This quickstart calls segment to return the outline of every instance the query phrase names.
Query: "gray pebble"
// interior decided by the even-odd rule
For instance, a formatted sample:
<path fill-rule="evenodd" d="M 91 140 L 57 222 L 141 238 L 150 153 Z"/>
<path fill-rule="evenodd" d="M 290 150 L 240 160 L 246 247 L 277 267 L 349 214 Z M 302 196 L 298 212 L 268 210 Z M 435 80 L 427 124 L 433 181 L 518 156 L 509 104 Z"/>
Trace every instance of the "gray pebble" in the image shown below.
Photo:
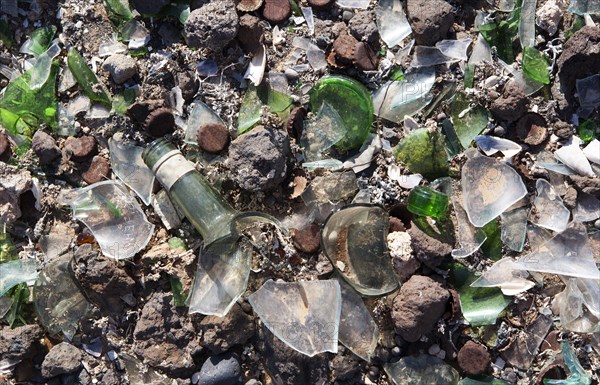
<path fill-rule="evenodd" d="M 354 16 L 354 13 L 352 11 L 346 10 L 344 12 L 343 10 L 342 16 L 343 20 L 347 22 Z"/>
<path fill-rule="evenodd" d="M 225 353 L 218 355 L 209 357 L 202 366 L 199 378 L 199 383 L 203 385 L 232 385 L 240 382 L 241 368 L 239 361 L 232 353 Z"/>
<path fill-rule="evenodd" d="M 235 3 L 230 0 L 224 0 L 222 1 L 212 1 L 191 12 L 184 26 L 184 34 L 188 45 L 193 48 L 200 48 L 205 47 L 215 51 L 220 51 L 231 41 L 235 38 L 238 30 L 239 22 Z"/>
<path fill-rule="evenodd" d="M 115 83 L 119 84 L 123 83 L 137 74 L 137 68 L 135 59 L 129 56 L 121 54 L 114 54 L 109 57 L 104 61 L 103 65 L 103 69 L 108 72 Z"/>

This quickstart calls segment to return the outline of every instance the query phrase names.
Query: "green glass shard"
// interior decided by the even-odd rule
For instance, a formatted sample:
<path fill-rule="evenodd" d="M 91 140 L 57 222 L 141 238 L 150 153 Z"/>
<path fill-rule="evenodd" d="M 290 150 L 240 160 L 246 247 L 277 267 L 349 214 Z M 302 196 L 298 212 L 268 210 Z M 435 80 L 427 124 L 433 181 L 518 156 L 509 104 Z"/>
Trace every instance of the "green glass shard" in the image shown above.
<path fill-rule="evenodd" d="M 473 88 L 474 84 L 474 77 L 476 65 L 472 64 L 466 64 L 464 72 L 464 87 L 467 88 Z"/>
<path fill-rule="evenodd" d="M 11 300 L 11 304 L 10 308 L 3 318 L 6 323 L 12 328 L 14 327 L 26 325 L 28 323 L 24 318 L 23 313 L 23 309 L 24 305 L 29 299 L 30 292 L 26 283 L 22 283 L 17 285 L 9 291 L 8 295 L 10 296 Z"/>
<path fill-rule="evenodd" d="M 500 226 L 497 219 L 491 221 L 481 228 L 487 237 L 486 241 L 482 244 L 481 249 L 484 255 L 493 260 L 499 260 L 502 256 L 502 246 L 501 231 Z"/>
<path fill-rule="evenodd" d="M 326 103 L 334 109 L 341 118 L 343 122 L 346 135 L 335 146 L 341 150 L 359 149 L 366 139 L 371 129 L 373 121 L 374 108 L 371 95 L 367 89 L 359 82 L 353 79 L 342 76 L 328 76 L 321 79 L 313 88 L 310 93 L 309 106 L 312 112 L 316 112 L 320 110 L 323 103 Z"/>
<path fill-rule="evenodd" d="M 9 27 L 8 23 L 6 20 L 2 19 L 1 21 L 0 19 L 0 39 L 6 48 L 11 48 L 13 43 L 12 34 Z"/>
<path fill-rule="evenodd" d="M 173 295 L 173 301 L 175 306 L 177 307 L 186 306 L 186 299 L 187 295 L 183 290 L 183 286 L 180 279 L 175 276 L 169 276 L 169 280 L 171 288 Z"/>
<path fill-rule="evenodd" d="M 585 18 L 579 15 L 575 15 L 575 16 L 572 23 L 570 28 L 566 31 L 565 32 L 565 40 L 567 40 L 572 37 L 572 35 L 585 26 Z"/>
<path fill-rule="evenodd" d="M 487 126 L 489 117 L 489 114 L 487 110 L 481 106 L 477 105 L 471 108 L 467 95 L 461 93 L 456 96 L 450 107 L 450 113 L 456 134 L 463 148 L 468 148 L 476 136 L 480 134 Z"/>
<path fill-rule="evenodd" d="M 543 53 L 532 47 L 525 47 L 523 50 L 523 71 L 526 76 L 531 79 L 544 84 L 550 84 L 550 74 L 548 70 L 549 62 L 547 57 Z"/>
<path fill-rule="evenodd" d="M 393 150 L 396 160 L 405 164 L 411 172 L 418 173 L 431 180 L 448 175 L 449 169 L 444 142 L 442 135 L 437 131 L 432 132 L 426 129 L 419 129 L 412 132 L 399 143 Z"/>
<path fill-rule="evenodd" d="M 577 128 L 578 135 L 583 142 L 587 143 L 591 141 L 596 138 L 596 134 L 600 132 L 600 128 L 596 122 L 592 119 L 588 119 L 580 124 Z"/>
<path fill-rule="evenodd" d="M 543 381 L 545 385 L 588 385 L 592 383 L 592 378 L 590 374 L 584 370 L 579 361 L 576 354 L 571 346 L 568 342 L 561 342 L 561 348 L 564 361 L 570 373 L 567 379 L 556 380 L 554 379 L 544 379 Z"/>
<path fill-rule="evenodd" d="M 510 384 L 506 382 L 489 376 L 487 376 L 481 379 L 477 380 L 476 380 L 469 378 L 465 378 L 458 383 L 457 385 L 508 385 Z"/>
<path fill-rule="evenodd" d="M 124 19 L 128 20 L 133 18 L 133 15 L 131 9 L 127 0 L 105 0 L 105 4 L 110 12 Z"/>
<path fill-rule="evenodd" d="M 111 108 L 111 99 L 104 87 L 86 63 L 83 57 L 79 54 L 75 48 L 70 48 L 67 58 L 67 64 L 77 82 L 85 94 L 92 100 L 103 104 Z"/>
<path fill-rule="evenodd" d="M 6 231 L 6 224 L 3 224 L 0 228 L 0 263 L 15 259 L 17 258 L 16 249 L 14 244 L 10 236 Z"/>
<path fill-rule="evenodd" d="M 171 249 L 178 249 L 187 250 L 188 248 L 187 244 L 180 238 L 177 237 L 173 237 L 168 240 L 168 244 Z"/>
<path fill-rule="evenodd" d="M 440 218 L 445 216 L 447 212 L 449 204 L 449 199 L 447 195 L 428 187 L 418 186 L 411 190 L 408 197 L 407 210 L 417 215 L 426 216 L 430 216 L 436 218 Z"/>
<path fill-rule="evenodd" d="M 126 112 L 128 107 L 135 102 L 136 97 L 135 92 L 132 88 L 129 88 L 124 90 L 122 94 L 118 94 L 113 97 L 112 104 L 112 111 L 119 115 L 123 116 Z"/>
<path fill-rule="evenodd" d="M 267 106 L 270 112 L 276 114 L 280 119 L 285 120 L 289 114 L 292 104 L 292 100 L 290 96 L 274 90 L 264 83 L 257 87 L 250 84 L 242 102 L 238 120 L 238 134 L 242 134 L 248 131 L 253 127 L 260 122 L 263 107 Z"/>
<path fill-rule="evenodd" d="M 513 42 L 517 36 L 521 12 L 521 1 L 517 1 L 512 11 L 505 20 L 502 20 L 497 23 L 484 24 L 479 26 L 479 31 L 489 45 L 496 47 L 498 55 L 502 60 L 508 63 L 512 63 L 514 60 Z"/>
<path fill-rule="evenodd" d="M 402 81 L 405 77 L 402 67 L 398 66 L 396 66 L 390 71 L 388 80 L 395 81 Z"/>
<path fill-rule="evenodd" d="M 57 31 L 57 27 L 53 25 L 37 29 L 31 33 L 30 39 L 25 43 L 21 49 L 21 52 L 28 53 L 38 56 L 45 52 L 49 47 Z"/>
<path fill-rule="evenodd" d="M 482 288 L 469 286 L 478 278 L 460 263 L 453 263 L 450 272 L 449 277 L 451 284 L 458 290 L 462 313 L 465 319 L 470 325 L 475 326 L 494 324 L 500 314 L 511 302 L 511 298 L 503 295 L 500 289 L 496 288 Z"/>

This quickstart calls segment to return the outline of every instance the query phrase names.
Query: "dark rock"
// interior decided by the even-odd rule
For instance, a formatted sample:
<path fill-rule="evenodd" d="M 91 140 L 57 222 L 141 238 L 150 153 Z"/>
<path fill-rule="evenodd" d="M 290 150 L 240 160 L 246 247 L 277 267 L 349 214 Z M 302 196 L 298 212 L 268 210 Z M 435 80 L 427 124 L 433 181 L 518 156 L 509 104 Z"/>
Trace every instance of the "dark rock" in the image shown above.
<path fill-rule="evenodd" d="M 569 187 L 566 192 L 563 198 L 563 202 L 568 209 L 571 210 L 576 206 L 577 200 L 577 191 L 574 187 Z"/>
<path fill-rule="evenodd" d="M 117 84 L 121 84 L 123 83 L 137 74 L 137 69 L 136 60 L 128 55 L 120 54 L 113 54 L 105 60 L 102 66 L 104 70 L 108 72 L 113 80 Z"/>
<path fill-rule="evenodd" d="M 202 348 L 199 343 L 199 336 L 192 323 L 183 310 L 174 308 L 172 294 L 168 293 L 156 292 L 151 296 L 143 307 L 133 333 L 134 341 L 133 349 L 138 356 L 144 359 L 145 363 L 152 367 L 166 372 L 175 376 L 190 376 L 195 371 L 196 367 L 192 356 L 200 352 Z"/>
<path fill-rule="evenodd" d="M 188 45 L 193 48 L 208 48 L 216 52 L 221 51 L 237 34 L 239 22 L 234 1 L 228 0 L 223 0 L 221 1 L 211 1 L 192 11 L 189 16 L 184 26 L 184 34 Z"/>
<path fill-rule="evenodd" d="M 61 152 L 52 136 L 51 136 L 43 131 L 37 130 L 32 139 L 32 148 L 34 152 L 39 159 L 41 165 L 46 165 L 50 164 L 61 156 Z"/>
<path fill-rule="evenodd" d="M 31 351 L 36 348 L 44 334 L 44 331 L 36 324 L 17 327 L 13 329 L 7 326 L 0 329 L 0 360 L 20 360 L 30 356 Z"/>
<path fill-rule="evenodd" d="M 229 133 L 226 127 L 221 123 L 209 122 L 200 126 L 197 132 L 197 143 L 202 150 L 211 153 L 218 153 L 224 150 L 229 142 Z"/>
<path fill-rule="evenodd" d="M 241 367 L 238 359 L 232 353 L 225 353 L 223 354 L 209 357 L 204 363 L 200 371 L 199 384 L 206 385 L 231 385 L 240 383 L 241 375 Z"/>
<path fill-rule="evenodd" d="M 564 43 L 562 52 L 557 61 L 558 73 L 552 92 L 555 99 L 559 100 L 558 111 L 566 120 L 571 120 L 576 99 L 575 95 L 576 91 L 576 80 L 588 77 L 600 73 L 600 27 L 585 26 L 578 31 L 573 36 Z"/>
<path fill-rule="evenodd" d="M 401 288 L 398 294 L 393 300 L 392 319 L 398 334 L 405 340 L 409 342 L 416 342 L 421 336 L 430 332 L 437 322 L 445 312 L 446 304 L 451 295 L 442 285 L 428 277 L 416 275 L 413 275 Z"/>
<path fill-rule="evenodd" d="M 373 50 L 366 42 L 361 42 L 356 45 L 354 55 L 354 65 L 359 69 L 365 71 L 372 71 L 377 69 L 378 61 L 377 54 Z"/>
<path fill-rule="evenodd" d="M 83 244 L 74 252 L 73 270 L 78 281 L 90 301 L 99 307 L 102 312 L 115 315 L 120 315 L 126 308 L 126 304 L 122 298 L 133 298 L 133 291 L 135 284 L 134 280 L 121 268 L 116 265 L 115 261 L 104 256 L 100 252 L 93 250 L 91 244 Z"/>
<path fill-rule="evenodd" d="M 169 4 L 169 0 L 132 0 L 132 5 L 139 13 L 144 14 L 155 14 L 161 11 L 162 8 L 168 4 Z"/>
<path fill-rule="evenodd" d="M 170 109 L 166 108 L 160 108 L 151 112 L 147 117 L 144 124 L 144 128 L 148 134 L 154 137 L 161 137 L 165 135 L 173 132 L 175 128 L 175 119 Z"/>
<path fill-rule="evenodd" d="M 510 122 L 516 121 L 527 112 L 528 106 L 528 99 L 521 88 L 514 83 L 510 82 L 504 89 L 502 97 L 495 99 L 491 106 L 491 110 L 500 120 Z"/>
<path fill-rule="evenodd" d="M 308 0 L 308 3 L 311 7 L 319 9 L 325 8 L 333 4 L 334 0 Z"/>
<path fill-rule="evenodd" d="M 291 111 L 288 120 L 288 130 L 289 134 L 298 140 L 301 138 L 303 130 L 304 119 L 305 119 L 307 114 L 307 110 L 303 107 L 294 107 Z"/>
<path fill-rule="evenodd" d="M 52 378 L 59 375 L 73 373 L 81 369 L 82 365 L 81 361 L 83 357 L 81 350 L 66 342 L 63 342 L 54 346 L 46 356 L 42 364 L 41 369 L 42 375 L 46 378 Z"/>
<path fill-rule="evenodd" d="M 177 74 L 177 84 L 182 92 L 182 97 L 187 101 L 192 100 L 199 88 L 199 82 L 195 75 L 193 71 L 184 71 Z"/>
<path fill-rule="evenodd" d="M 528 112 L 519 119 L 516 125 L 516 136 L 521 140 L 530 145 L 535 146 L 544 142 L 547 137 L 547 124 L 545 118 L 538 114 L 533 112 Z"/>
<path fill-rule="evenodd" d="M 434 45 L 436 42 L 445 38 L 454 21 L 453 9 L 449 3 L 443 0 L 407 0 L 407 18 L 412 28 L 417 45 Z"/>
<path fill-rule="evenodd" d="M 390 224 L 389 231 L 390 233 L 395 232 L 402 231 L 406 231 L 406 229 L 402 221 L 394 216 L 390 216 Z"/>
<path fill-rule="evenodd" d="M 286 177 L 288 170 L 287 164 L 290 153 L 290 143 L 288 135 L 284 131 L 258 126 L 249 132 L 240 136 L 230 144 L 228 163 L 234 180 L 244 189 L 250 191 L 266 191 L 274 189 L 281 184 Z"/>
<path fill-rule="evenodd" d="M 180 29 L 172 23 L 168 22 L 163 22 L 158 29 L 158 33 L 164 45 L 168 46 L 182 42 L 182 37 Z"/>
<path fill-rule="evenodd" d="M 332 363 L 333 375 L 336 382 L 340 382 L 344 383 L 348 382 L 352 383 L 352 380 L 356 380 L 360 375 L 361 368 L 360 367 L 360 362 L 352 356 L 345 356 L 338 354 L 333 358 Z"/>
<path fill-rule="evenodd" d="M 225 352 L 235 345 L 242 345 L 255 335 L 255 326 L 254 319 L 243 311 L 240 306 L 235 304 L 225 317 L 211 316 L 205 317 L 200 323 L 199 327 L 202 331 L 201 344 L 215 354 L 219 354 Z"/>
<path fill-rule="evenodd" d="M 573 136 L 574 134 L 574 127 L 570 124 L 566 122 L 562 121 L 557 121 L 554 125 L 554 134 L 558 137 L 563 140 L 567 140 Z"/>
<path fill-rule="evenodd" d="M 476 376 L 484 373 L 490 364 L 490 356 L 485 347 L 472 341 L 468 341 L 460 350 L 458 354 L 457 360 L 460 367 L 467 375 Z"/>
<path fill-rule="evenodd" d="M 587 176 L 572 175 L 568 177 L 572 183 L 576 185 L 578 189 L 584 192 L 589 194 L 594 195 L 598 198 L 600 198 L 600 178 L 589 177 Z"/>
<path fill-rule="evenodd" d="M 413 223 L 411 227 L 407 231 L 411 237 L 413 250 L 417 258 L 426 265 L 432 268 L 434 268 L 438 266 L 446 256 L 450 254 L 453 248 L 453 242 L 444 242 L 428 235 L 418 228 L 418 226 Z"/>
<path fill-rule="evenodd" d="M 64 150 L 67 156 L 68 157 L 75 161 L 83 161 L 97 154 L 97 142 L 93 136 L 83 136 L 78 138 L 72 137 L 67 138 L 65 143 Z"/>
<path fill-rule="evenodd" d="M 240 23 L 237 38 L 241 47 L 244 51 L 253 53 L 258 51 L 264 40 L 264 30 L 258 18 L 248 14 L 246 14 L 240 17 Z"/>
<path fill-rule="evenodd" d="M 237 6 L 237 9 L 243 12 L 252 12 L 257 10 L 262 6 L 263 2 L 263 0 L 240 0 Z"/>
<path fill-rule="evenodd" d="M 354 55 L 355 49 L 358 43 L 358 41 L 352 36 L 344 33 L 339 36 L 333 43 L 333 51 L 335 54 L 335 60 L 336 64 L 346 66 L 350 65 L 353 61 L 355 56 Z"/>
<path fill-rule="evenodd" d="M 0 131 L 0 160 L 6 161 L 4 160 L 6 160 L 10 157 L 11 153 L 10 145 L 6 134 L 4 131 Z"/>
<path fill-rule="evenodd" d="M 364 41 L 370 44 L 377 44 L 378 42 L 379 34 L 377 26 L 374 20 L 374 14 L 370 11 L 365 10 L 361 10 L 356 13 L 349 21 L 348 25 L 350 32 L 356 39 L 360 41 Z"/>
<path fill-rule="evenodd" d="M 306 253 L 314 253 L 318 251 L 320 247 L 320 233 L 321 235 L 320 227 L 316 224 L 312 223 L 303 230 L 292 229 L 292 240 L 295 247 L 299 250 Z"/>
<path fill-rule="evenodd" d="M 109 161 L 102 157 L 97 155 L 92 160 L 88 168 L 81 175 L 86 183 L 91 184 L 110 179 L 111 167 Z"/>
<path fill-rule="evenodd" d="M 291 16 L 292 12 L 291 6 L 288 0 L 265 0 L 263 10 L 263 17 L 269 21 L 276 24 L 280 23 L 286 20 Z"/>

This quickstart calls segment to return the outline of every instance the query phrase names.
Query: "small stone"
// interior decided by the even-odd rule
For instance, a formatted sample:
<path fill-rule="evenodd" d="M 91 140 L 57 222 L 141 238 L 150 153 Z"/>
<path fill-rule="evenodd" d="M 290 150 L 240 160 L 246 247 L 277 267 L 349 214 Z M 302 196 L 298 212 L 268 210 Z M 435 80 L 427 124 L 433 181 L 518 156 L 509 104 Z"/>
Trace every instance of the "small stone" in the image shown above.
<path fill-rule="evenodd" d="M 379 38 L 379 34 L 377 26 L 374 20 L 374 16 L 372 12 L 366 10 L 362 10 L 357 12 L 349 21 L 348 25 L 350 32 L 357 40 L 362 41 L 368 42 L 370 44 L 377 44 Z"/>
<path fill-rule="evenodd" d="M 229 133 L 227 129 L 223 124 L 214 122 L 208 122 L 199 127 L 197 134 L 197 141 L 200 148 L 204 151 L 211 153 L 218 153 L 224 150 L 229 142 Z"/>
<path fill-rule="evenodd" d="M 389 231 L 390 233 L 395 232 L 401 232 L 406 230 L 406 229 L 403 222 L 398 218 L 393 216 L 390 216 L 390 226 Z"/>
<path fill-rule="evenodd" d="M 255 335 L 255 326 L 253 317 L 245 313 L 240 306 L 235 304 L 225 317 L 211 316 L 206 316 L 200 323 L 200 328 L 202 331 L 202 337 L 200 342 L 203 347 L 207 348 L 214 354 L 219 354 L 225 352 L 236 345 L 242 345 Z"/>
<path fill-rule="evenodd" d="M 554 134 L 559 138 L 563 140 L 567 140 L 573 136 L 574 132 L 574 127 L 570 124 L 566 122 L 562 121 L 559 121 L 555 123 L 554 128 Z"/>
<path fill-rule="evenodd" d="M 232 385 L 238 383 L 241 375 L 241 367 L 239 362 L 233 354 L 229 353 L 225 353 L 223 354 L 209 357 L 202 366 L 199 378 L 199 383 L 203 385 Z"/>
<path fill-rule="evenodd" d="M 354 53 L 358 42 L 353 36 L 346 34 L 342 34 L 333 42 L 333 52 L 335 52 L 336 63 L 343 65 L 350 65 L 354 59 Z"/>
<path fill-rule="evenodd" d="M 329 6 L 333 4 L 334 0 L 308 0 L 308 4 L 312 7 L 319 9 L 320 8 L 324 8 Z"/>
<path fill-rule="evenodd" d="M 536 12 L 536 25 L 547 32 L 548 32 L 549 36 L 554 36 L 558 30 L 559 25 L 563 15 L 560 7 L 555 0 L 549 0 L 544 3 Z"/>
<path fill-rule="evenodd" d="M 169 0 L 132 0 L 132 5 L 139 13 L 144 14 L 155 14 L 161 11 L 162 8 L 168 4 L 169 4 Z"/>
<path fill-rule="evenodd" d="M 93 156 L 97 154 L 97 142 L 93 136 L 83 136 L 78 138 L 72 137 L 67 138 L 65 143 L 64 150 L 68 157 L 69 157 L 75 161 L 82 161 Z"/>
<path fill-rule="evenodd" d="M 43 131 L 37 130 L 32 139 L 32 148 L 34 152 L 39 159 L 41 165 L 46 165 L 50 164 L 55 160 L 61 156 L 61 152 L 52 136 L 51 136 Z"/>
<path fill-rule="evenodd" d="M 301 138 L 304 126 L 304 121 L 307 115 L 307 110 L 303 107 L 294 107 L 291 111 L 288 120 L 288 130 L 289 134 L 298 140 Z"/>
<path fill-rule="evenodd" d="M 299 250 L 305 253 L 314 253 L 318 251 L 320 247 L 320 228 L 317 224 L 312 224 L 308 225 L 304 230 L 298 230 L 294 229 L 292 233 L 292 240 L 295 247 Z"/>
<path fill-rule="evenodd" d="M 390 255 L 395 270 L 398 275 L 399 280 L 403 282 L 410 278 L 421 266 L 420 262 L 413 254 L 410 235 L 405 232 L 398 231 L 396 232 L 390 232 L 387 238 L 387 242 Z"/>
<path fill-rule="evenodd" d="M 0 131 L 0 159 L 6 159 L 11 156 L 10 155 L 11 151 L 9 142 L 5 132 L 4 131 Z"/>
<path fill-rule="evenodd" d="M 31 174 L 24 168 L 12 166 L 0 161 L 0 223 L 10 224 L 21 217 L 22 213 L 20 204 L 21 200 L 21 195 L 32 189 L 33 183 Z"/>
<path fill-rule="evenodd" d="M 170 109 L 166 108 L 160 108 L 151 112 L 147 117 L 144 124 L 146 132 L 150 135 L 154 137 L 161 137 L 165 135 L 173 132 L 175 128 L 175 119 Z"/>
<path fill-rule="evenodd" d="M 242 48 L 247 52 L 253 53 L 258 51 L 262 44 L 264 39 L 264 29 L 258 18 L 250 14 L 246 14 L 240 17 L 240 24 L 237 38 Z"/>
<path fill-rule="evenodd" d="M 573 175 L 569 176 L 570 181 L 576 185 L 578 189 L 588 194 L 594 195 L 598 198 L 600 198 L 600 178 L 596 178 L 587 176 Z"/>
<path fill-rule="evenodd" d="M 484 373 L 490 364 L 490 356 L 485 347 L 472 341 L 468 341 L 459 351 L 457 359 L 460 367 L 467 375 L 476 376 Z"/>
<path fill-rule="evenodd" d="M 354 15 L 354 13 L 352 11 L 348 10 L 344 10 L 342 14 L 342 19 L 346 22 L 350 21 Z"/>
<path fill-rule="evenodd" d="M 409 342 L 415 342 L 423 335 L 429 333 L 437 322 L 445 312 L 446 304 L 450 296 L 449 292 L 437 282 L 430 278 L 425 276 L 413 275 L 401 288 L 398 294 L 393 300 L 392 315 L 392 320 L 395 326 L 396 332 L 405 340 Z"/>
<path fill-rule="evenodd" d="M 449 3 L 443 0 L 407 0 L 407 17 L 413 31 L 417 45 L 434 45 L 436 42 L 445 38 L 454 21 L 453 8 Z"/>
<path fill-rule="evenodd" d="M 119 84 L 123 83 L 137 74 L 137 67 L 135 59 L 129 56 L 122 54 L 114 54 L 107 58 L 104 62 L 102 66 L 104 70 L 108 71 L 115 83 Z"/>
<path fill-rule="evenodd" d="M 192 11 L 189 16 L 184 26 L 184 34 L 188 45 L 193 48 L 201 48 L 206 47 L 216 52 L 220 51 L 236 37 L 239 23 L 235 3 L 230 0 L 223 0 L 219 1 L 211 1 Z"/>
<path fill-rule="evenodd" d="M 412 241 L 413 250 L 417 258 L 423 263 L 429 267 L 434 268 L 440 264 L 446 256 L 450 254 L 453 248 L 452 244 L 441 241 L 428 235 L 421 230 L 413 223 L 407 231 L 411 237 Z"/>
<path fill-rule="evenodd" d="M 511 122 L 518 120 L 521 117 L 527 112 L 529 102 L 527 97 L 519 86 L 513 83 L 509 83 L 505 88 L 502 97 L 495 99 L 491 107 L 491 111 L 501 120 Z"/>
<path fill-rule="evenodd" d="M 52 378 L 59 375 L 72 373 L 78 371 L 82 366 L 82 351 L 74 346 L 66 342 L 59 343 L 60 344 L 53 346 L 42 362 L 41 369 L 42 376 L 45 378 Z"/>
<path fill-rule="evenodd" d="M 269 21 L 276 24 L 280 23 L 286 20 L 291 16 L 292 12 L 291 6 L 288 0 L 265 0 L 265 4 L 263 10 L 263 17 Z"/>
<path fill-rule="evenodd" d="M 199 88 L 199 81 L 195 76 L 194 72 L 190 71 L 184 71 L 177 74 L 177 84 L 182 92 L 182 97 L 187 101 L 192 100 Z"/>
<path fill-rule="evenodd" d="M 354 55 L 354 65 L 359 69 L 365 71 L 372 71 L 377 69 L 378 61 L 376 53 L 373 50 L 366 42 L 361 42 L 356 45 Z"/>
<path fill-rule="evenodd" d="M 570 210 L 574 209 L 577 203 L 577 191 L 574 187 L 569 187 L 566 192 L 563 198 L 563 202 L 566 207 Z"/>
<path fill-rule="evenodd" d="M 238 3 L 237 8 L 238 10 L 244 12 L 252 12 L 257 10 L 262 6 L 263 2 L 263 0 L 242 0 Z"/>
<path fill-rule="evenodd" d="M 93 184 L 105 180 L 109 180 L 110 178 L 111 169 L 109 161 L 104 158 L 100 156 L 94 156 L 87 170 L 82 173 L 82 177 L 87 184 Z"/>
<path fill-rule="evenodd" d="M 0 359 L 5 360 L 17 360 L 26 359 L 26 357 L 31 357 L 31 351 L 36 348 L 44 334 L 44 331 L 36 324 L 35 324 L 11 328 L 8 326 L 0 328 Z"/>

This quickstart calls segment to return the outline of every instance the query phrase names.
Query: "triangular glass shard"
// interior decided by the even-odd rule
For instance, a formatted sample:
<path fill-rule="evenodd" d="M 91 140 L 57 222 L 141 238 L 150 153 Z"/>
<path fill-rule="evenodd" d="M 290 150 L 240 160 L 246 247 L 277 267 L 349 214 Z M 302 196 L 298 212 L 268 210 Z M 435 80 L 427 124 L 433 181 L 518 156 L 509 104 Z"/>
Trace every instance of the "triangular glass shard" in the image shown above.
<path fill-rule="evenodd" d="M 565 330 L 581 333 L 596 333 L 600 331 L 600 311 L 599 307 L 600 295 L 600 288 L 598 280 L 574 278 L 564 279 L 566 286 L 565 290 L 556 296 L 553 303 L 553 307 L 559 308 L 561 325 Z"/>
<path fill-rule="evenodd" d="M 586 157 L 589 161 L 594 163 L 596 164 L 600 164 L 600 141 L 596 139 L 593 139 L 583 150 L 583 152 Z"/>
<path fill-rule="evenodd" d="M 139 204 L 129 193 L 126 187 L 119 181 L 103 181 L 84 188 L 65 191 L 59 198 L 59 202 L 64 205 L 70 205 L 73 211 L 73 218 L 81 221 L 88 227 L 101 248 L 103 254 L 108 257 L 118 259 L 124 259 L 132 257 L 146 246 L 152 236 L 154 227 L 147 219 Z"/>
<path fill-rule="evenodd" d="M 221 124 L 226 127 L 227 126 L 216 112 L 203 102 L 197 99 L 193 103 L 193 107 L 187 120 L 185 134 L 185 142 L 189 144 L 196 145 L 198 144 L 198 129 L 203 125 L 209 123 L 214 123 Z M 258 122 L 257 118 L 252 118 L 244 124 L 251 126 Z M 240 111 L 240 123 L 241 125 L 242 116 Z M 260 112 L 257 117 L 260 118 Z"/>
<path fill-rule="evenodd" d="M 464 165 L 462 171 L 462 177 L 463 205 L 472 224 L 477 227 L 482 227 L 517 202 L 527 194 L 527 190 L 519 174 L 507 164 L 488 157 L 481 156 L 469 159 Z"/>
<path fill-rule="evenodd" d="M 109 141 L 110 159 L 113 172 L 129 187 L 141 198 L 145 205 L 149 205 L 155 178 L 153 173 L 145 164 L 141 156 L 144 148 L 124 143 L 111 138 Z"/>
<path fill-rule="evenodd" d="M 526 279 L 528 273 L 522 270 L 521 266 L 515 263 L 513 259 L 508 257 L 499 260 L 486 271 L 476 280 L 470 285 L 473 287 L 499 287 L 504 295 L 515 295 L 528 290 L 534 286 L 534 282 Z"/>
<path fill-rule="evenodd" d="M 509 248 L 514 251 L 521 252 L 523 249 L 525 243 L 527 231 L 527 221 L 529 214 L 529 207 L 521 207 L 501 214 L 501 238 L 503 243 Z"/>
<path fill-rule="evenodd" d="M 342 139 L 346 134 L 345 128 L 342 120 L 337 111 L 330 106 L 327 102 L 323 102 L 318 112 L 314 118 L 308 119 L 305 123 L 300 143 L 304 151 L 305 158 L 309 162 L 313 162 L 322 159 L 322 154 Z"/>
<path fill-rule="evenodd" d="M 458 259 L 467 257 L 478 251 L 488 237 L 482 229 L 475 228 L 470 222 L 466 213 L 457 198 L 454 195 L 452 201 L 458 225 L 458 241 L 460 245 L 460 249 L 452 249 L 451 256 Z"/>
<path fill-rule="evenodd" d="M 585 154 L 579 146 L 581 141 L 578 137 L 574 136 L 569 139 L 566 145 L 555 151 L 554 156 L 558 160 L 581 175 L 594 177 L 596 176 Z"/>
<path fill-rule="evenodd" d="M 479 148 L 488 156 L 494 155 L 498 152 L 502 152 L 503 155 L 507 158 L 511 158 L 516 155 L 521 151 L 522 151 L 522 147 L 516 143 L 507 139 L 486 135 L 477 135 L 474 139 Z"/>
<path fill-rule="evenodd" d="M 556 232 L 562 232 L 567 228 L 570 216 L 570 212 L 564 205 L 560 197 L 549 182 L 543 179 L 536 180 L 536 198 L 534 202 L 534 209 L 530 216 L 530 221 L 538 226 L 549 229 Z"/>
<path fill-rule="evenodd" d="M 358 204 L 349 206 L 331 215 L 323 227 L 321 242 L 325 253 L 334 267 L 346 281 L 363 296 L 381 296 L 398 289 L 398 278 L 394 272 L 389 255 L 386 242 L 389 225 L 389 217 L 386 211 L 376 206 Z"/>
<path fill-rule="evenodd" d="M 0 264 L 0 298 L 10 289 L 20 283 L 32 281 L 36 280 L 38 276 L 37 269 L 37 261 L 34 259 L 17 259 Z"/>
<path fill-rule="evenodd" d="M 260 289 L 248 297 L 248 300 L 261 320 L 272 333 L 289 346 L 301 353 L 311 357 L 322 352 L 328 352 L 337 353 L 338 345 L 338 335 L 342 300 L 340 286 L 337 280 L 308 281 L 298 282 L 275 282 L 269 279 Z"/>
<path fill-rule="evenodd" d="M 378 28 L 381 38 L 389 48 L 393 48 L 401 42 L 412 33 L 412 29 L 404 12 L 402 5 L 399 0 L 379 0 L 375 8 L 376 19 Z"/>
<path fill-rule="evenodd" d="M 459 373 L 451 366 L 447 364 L 442 360 L 436 357 L 425 354 L 415 356 L 407 356 L 394 363 L 389 363 L 384 365 L 384 369 L 395 385 L 416 385 L 433 384 L 456 385 L 460 378 Z"/>

